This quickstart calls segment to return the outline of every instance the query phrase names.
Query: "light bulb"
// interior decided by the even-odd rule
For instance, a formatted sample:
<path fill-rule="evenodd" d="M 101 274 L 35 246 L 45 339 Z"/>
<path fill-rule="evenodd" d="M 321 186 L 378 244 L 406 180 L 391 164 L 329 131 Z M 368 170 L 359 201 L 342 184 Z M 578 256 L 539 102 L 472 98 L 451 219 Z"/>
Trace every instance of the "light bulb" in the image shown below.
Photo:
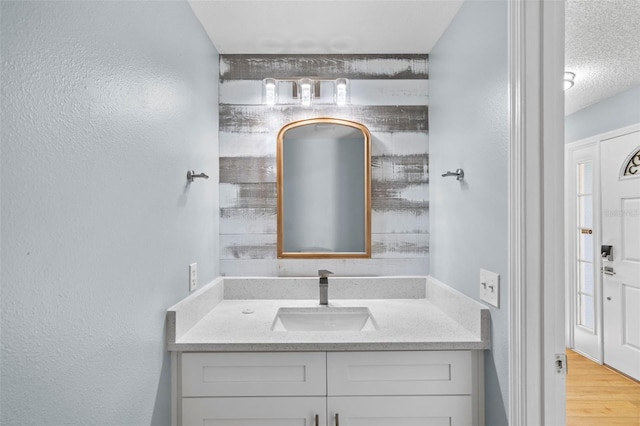
<path fill-rule="evenodd" d="M 312 88 L 312 84 L 311 80 L 307 79 L 302 79 L 304 80 L 300 80 L 300 94 L 301 104 L 304 106 L 311 106 Z"/>
<path fill-rule="evenodd" d="M 347 84 L 346 79 L 337 79 L 336 82 L 336 104 L 340 106 L 345 105 L 347 102 Z"/>
<path fill-rule="evenodd" d="M 274 79 L 266 79 L 265 82 L 265 103 L 268 105 L 275 105 L 276 99 L 276 83 Z"/>

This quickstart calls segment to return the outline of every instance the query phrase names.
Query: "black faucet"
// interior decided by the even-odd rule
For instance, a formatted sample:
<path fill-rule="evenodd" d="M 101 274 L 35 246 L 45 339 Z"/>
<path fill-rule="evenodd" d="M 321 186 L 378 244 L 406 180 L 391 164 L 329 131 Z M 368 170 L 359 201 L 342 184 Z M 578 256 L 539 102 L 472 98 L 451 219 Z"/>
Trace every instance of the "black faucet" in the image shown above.
<path fill-rule="evenodd" d="M 333 274 L 331 271 L 325 270 L 318 270 L 318 274 L 320 278 L 319 283 L 319 304 L 323 306 L 328 306 L 328 275 Z"/>

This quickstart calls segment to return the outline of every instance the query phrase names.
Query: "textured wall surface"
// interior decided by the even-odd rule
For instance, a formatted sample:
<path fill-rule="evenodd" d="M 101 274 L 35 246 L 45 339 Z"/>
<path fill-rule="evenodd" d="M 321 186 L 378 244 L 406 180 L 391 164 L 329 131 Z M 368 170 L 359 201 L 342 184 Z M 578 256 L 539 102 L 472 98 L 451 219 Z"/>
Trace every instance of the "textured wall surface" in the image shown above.
<path fill-rule="evenodd" d="M 167 308 L 188 294 L 188 263 L 197 261 L 202 285 L 217 276 L 217 178 L 218 55 L 185 2 L 1 2 L 2 77 L 1 242 L 1 424 L 6 425 L 170 425 L 169 359 L 164 347 L 164 316 Z M 186 171 L 191 168 L 209 173 L 213 178 L 186 186 Z"/>
<path fill-rule="evenodd" d="M 412 275 L 428 273 L 429 240 L 429 198 L 427 100 L 428 74 L 426 55 L 298 55 L 294 56 L 272 55 L 220 55 L 220 241 L 221 271 L 230 276 L 315 275 L 318 269 L 330 269 L 338 275 Z M 276 190 L 276 137 L 280 128 L 291 121 L 316 117 L 343 118 L 361 122 L 372 132 L 372 259 L 324 260 L 277 259 Z M 269 106 L 262 104 L 262 78 L 290 78 L 296 76 L 316 76 L 326 78 L 349 78 L 351 101 L 348 106 L 314 105 L 306 108 L 299 105 L 283 105 Z"/>
<path fill-rule="evenodd" d="M 465 2 L 459 12 L 430 55 L 430 145 L 432 178 L 431 183 L 431 275 L 475 299 L 479 299 L 479 269 L 483 268 L 500 274 L 500 309 L 491 307 L 492 325 L 492 349 L 485 354 L 486 425 L 507 425 L 506 409 L 508 401 L 508 251 L 508 192 L 508 102 L 507 1 L 471 1 Z M 463 167 L 466 179 L 461 183 L 452 178 L 441 178 L 441 172 Z"/>
<path fill-rule="evenodd" d="M 585 108 L 565 117 L 565 143 L 569 143 L 614 130 L 635 124 L 640 122 L 640 86 L 636 86 L 621 93 Z"/>

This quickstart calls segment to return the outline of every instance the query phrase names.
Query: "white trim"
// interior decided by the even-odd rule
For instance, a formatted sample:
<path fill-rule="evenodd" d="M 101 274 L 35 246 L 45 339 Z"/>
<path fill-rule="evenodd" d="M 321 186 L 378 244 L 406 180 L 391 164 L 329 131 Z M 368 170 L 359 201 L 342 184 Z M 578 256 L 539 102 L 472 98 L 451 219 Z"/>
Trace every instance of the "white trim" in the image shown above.
<path fill-rule="evenodd" d="M 564 39 L 565 13 L 565 2 L 547 1 L 543 3 L 543 49 L 543 94 L 542 115 L 543 125 L 542 142 L 543 146 L 542 167 L 544 209 L 543 214 L 543 292 L 542 317 L 544 321 L 543 330 L 543 392 L 544 424 L 562 426 L 566 421 L 566 373 L 559 374 L 555 366 L 555 354 L 564 354 L 566 346 L 564 336 L 564 185 L 564 94 L 563 85 L 565 45 Z"/>
<path fill-rule="evenodd" d="M 170 351 L 171 379 L 171 426 L 177 426 L 182 423 L 179 419 L 180 415 L 179 411 L 181 406 L 179 403 L 181 397 L 179 389 L 180 385 L 178 382 L 180 376 L 178 373 L 178 368 L 180 368 L 180 361 L 179 359 L 180 355 L 178 352 Z"/>
<path fill-rule="evenodd" d="M 562 81 L 564 61 L 564 2 L 551 0 L 511 0 L 509 4 L 509 77 L 510 90 L 509 219 L 509 325 L 509 424 L 513 426 L 541 424 L 563 425 L 565 421 L 563 376 L 555 373 L 554 354 L 564 350 L 564 299 L 563 270 L 564 266 L 563 221 L 563 98 Z"/>
<path fill-rule="evenodd" d="M 601 142 L 618 137 L 620 136 L 638 131 L 640 131 L 640 123 L 636 123 L 631 125 L 609 131 L 587 138 L 574 142 L 572 143 L 577 143 L 592 140 L 597 140 Z"/>
<path fill-rule="evenodd" d="M 596 137 L 590 137 L 585 139 L 565 144 L 565 153 L 567 150 L 574 151 L 579 150 L 594 144 L 600 140 Z"/>
<path fill-rule="evenodd" d="M 524 326 L 521 349 L 525 352 L 519 356 L 524 358 L 523 372 L 521 378 L 526 389 L 526 401 L 523 402 L 525 419 L 520 425 L 542 425 L 544 412 L 542 359 L 544 352 L 542 336 L 543 331 L 542 300 L 542 254 L 543 212 L 542 161 L 542 125 L 541 110 L 543 82 L 541 72 L 543 58 L 541 29 L 542 25 L 542 3 L 537 0 L 531 1 L 523 0 L 524 8 L 523 38 L 524 42 L 524 65 L 522 69 L 521 83 L 524 93 L 523 99 L 524 107 L 522 122 L 524 136 L 522 152 L 524 159 L 522 206 L 524 235 L 519 243 L 524 254 L 522 288 L 521 293 L 524 312 Z"/>
<path fill-rule="evenodd" d="M 509 5 L 509 119 L 510 134 L 508 174 L 508 241 L 509 267 L 508 271 L 509 293 L 509 393 L 508 409 L 509 425 L 516 426 L 526 424 L 526 382 L 521 379 L 525 376 L 526 356 L 525 341 L 526 325 L 524 320 L 526 299 L 522 295 L 524 276 L 525 254 L 522 242 L 525 234 L 524 229 L 524 171 L 524 120 L 523 83 L 525 63 L 524 58 L 524 5 L 522 1 L 511 1 Z"/>
<path fill-rule="evenodd" d="M 474 415 L 473 417 L 477 423 L 477 426 L 485 426 L 485 392 L 484 387 L 485 379 L 484 356 L 484 351 L 477 350 L 472 352 L 471 350 L 474 364 L 474 374 L 472 375 L 473 385 L 473 394 L 476 396 L 473 401 L 474 407 L 473 406 Z"/>

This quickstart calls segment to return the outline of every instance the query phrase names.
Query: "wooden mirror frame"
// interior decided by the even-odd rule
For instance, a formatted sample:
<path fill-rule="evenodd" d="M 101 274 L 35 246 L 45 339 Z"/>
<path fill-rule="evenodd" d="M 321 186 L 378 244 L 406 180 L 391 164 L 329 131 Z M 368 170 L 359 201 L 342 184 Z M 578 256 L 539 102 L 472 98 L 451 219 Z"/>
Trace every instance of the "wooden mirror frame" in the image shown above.
<path fill-rule="evenodd" d="M 371 258 L 371 135 L 367 127 L 360 123 L 348 120 L 332 118 L 315 118 L 296 121 L 290 123 L 281 128 L 277 137 L 277 258 L 323 259 L 328 258 Z M 284 252 L 284 143 L 285 133 L 289 130 L 300 127 L 315 124 L 332 124 L 351 127 L 362 132 L 364 141 L 364 213 L 364 251 L 352 252 Z"/>

